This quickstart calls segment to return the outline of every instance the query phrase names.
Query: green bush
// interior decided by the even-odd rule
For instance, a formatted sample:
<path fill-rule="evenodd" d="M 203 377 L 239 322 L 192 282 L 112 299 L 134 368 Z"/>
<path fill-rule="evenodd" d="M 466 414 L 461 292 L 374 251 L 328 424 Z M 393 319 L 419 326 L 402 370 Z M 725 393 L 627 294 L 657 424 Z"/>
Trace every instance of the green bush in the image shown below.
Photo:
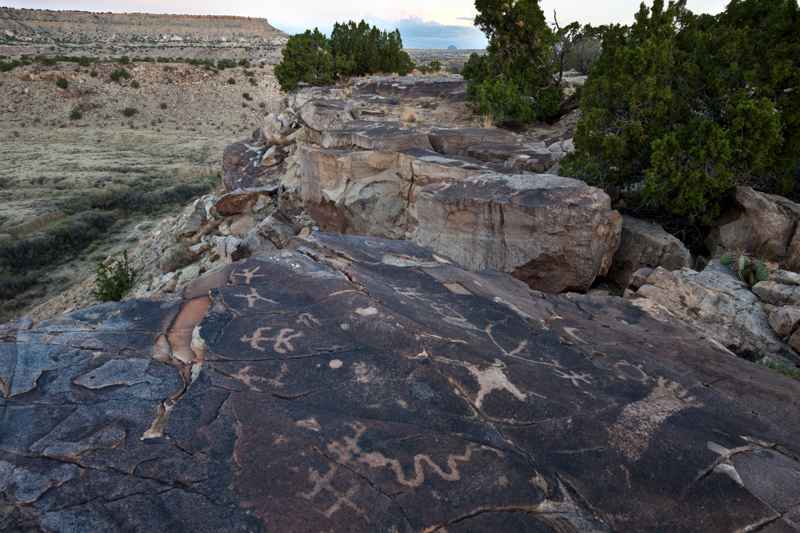
<path fill-rule="evenodd" d="M 56 86 L 61 89 L 63 90 L 67 89 L 69 84 L 67 80 L 63 78 L 58 78 L 56 81 Z"/>
<path fill-rule="evenodd" d="M 70 112 L 69 117 L 70 120 L 78 120 L 82 119 L 82 112 L 79 106 L 74 106 Z"/>
<path fill-rule="evenodd" d="M 235 78 L 232 77 L 227 80 L 227 84 L 231 85 L 235 85 L 236 83 L 236 82 Z"/>
<path fill-rule="evenodd" d="M 601 56 L 595 63 L 581 97 L 582 115 L 575 135 L 576 152 L 562 163 L 562 172 L 617 190 L 640 190 L 643 203 L 695 223 L 708 224 L 717 217 L 735 185 L 751 185 L 768 192 L 791 194 L 800 175 L 800 60 L 800 12 L 796 0 L 735 0 L 720 16 L 695 15 L 686 9 L 684 0 L 664 4 L 664 0 L 655 0 L 651 9 L 642 6 L 632 27 L 613 26 L 605 30 Z"/>
<path fill-rule="evenodd" d="M 107 264 L 104 262 L 97 263 L 94 294 L 97 299 L 103 302 L 114 301 L 120 301 L 128 294 L 135 284 L 138 274 L 130 264 L 127 252 L 125 250 L 120 257 L 115 258 Z"/>
<path fill-rule="evenodd" d="M 537 0 L 519 0 L 513 3 L 500 3 L 494 0 L 476 0 L 475 5 L 478 12 L 475 22 L 486 34 L 489 44 L 485 55 L 473 54 L 461 72 L 468 83 L 468 98 L 484 113 L 491 115 L 497 124 L 517 125 L 537 120 L 555 120 L 560 116 L 561 90 L 555 77 L 555 50 L 556 36 L 548 25 Z"/>
<path fill-rule="evenodd" d="M 317 29 L 291 37 L 284 48 L 282 61 L 275 69 L 275 74 L 283 90 L 288 91 L 296 89 L 299 84 L 322 85 L 332 84 L 336 79 L 382 72 L 405 75 L 414 68 L 413 62 L 404 49 L 399 31 L 385 32 L 362 21 L 359 23 L 352 22 L 335 24 L 330 40 Z"/>
<path fill-rule="evenodd" d="M 124 65 L 126 65 L 130 63 L 131 61 L 129 57 L 127 56 L 123 56 L 119 58 L 118 63 Z"/>
<path fill-rule="evenodd" d="M 753 259 L 745 255 L 738 256 L 727 254 L 720 259 L 721 264 L 733 270 L 737 277 L 751 288 L 757 284 L 769 280 L 769 273 L 764 261 Z"/>
<path fill-rule="evenodd" d="M 282 61 L 275 67 L 274 72 L 276 77 L 284 91 L 295 90 L 300 82 L 312 85 L 325 85 L 333 83 L 335 79 L 334 63 L 329 41 L 322 33 L 315 29 L 313 32 L 309 30 L 304 33 L 290 37 L 282 52 Z"/>
<path fill-rule="evenodd" d="M 110 79 L 113 81 L 119 83 L 123 80 L 127 80 L 131 77 L 129 72 L 124 68 L 118 68 L 111 72 Z"/>
<path fill-rule="evenodd" d="M 138 114 L 138 110 L 135 108 L 129 107 L 127 107 L 122 110 L 122 112 L 124 116 L 129 118 L 134 116 L 134 115 Z"/>
<path fill-rule="evenodd" d="M 130 85 L 130 87 L 134 89 L 138 89 L 140 88 L 140 84 L 138 81 L 134 80 L 133 80 Z"/>

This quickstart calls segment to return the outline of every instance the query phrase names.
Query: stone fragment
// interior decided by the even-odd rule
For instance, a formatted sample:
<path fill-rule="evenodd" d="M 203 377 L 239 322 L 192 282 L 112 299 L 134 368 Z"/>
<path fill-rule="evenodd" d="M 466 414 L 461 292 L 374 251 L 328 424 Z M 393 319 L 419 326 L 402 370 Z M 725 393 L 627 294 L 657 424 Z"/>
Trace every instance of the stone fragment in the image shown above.
<path fill-rule="evenodd" d="M 795 307 L 787 306 L 785 307 L 780 307 L 770 313 L 769 318 L 770 325 L 777 334 L 783 338 L 790 336 L 794 332 L 795 332 L 800 324 L 800 307 Z"/>
<path fill-rule="evenodd" d="M 654 268 L 661 266 L 668 270 L 678 270 L 685 267 L 691 267 L 691 254 L 680 240 L 663 230 L 661 226 L 643 221 L 629 216 L 624 216 L 623 221 L 620 246 L 615 255 L 613 265 L 608 276 L 623 288 L 628 286 L 635 272 L 644 267 Z"/>

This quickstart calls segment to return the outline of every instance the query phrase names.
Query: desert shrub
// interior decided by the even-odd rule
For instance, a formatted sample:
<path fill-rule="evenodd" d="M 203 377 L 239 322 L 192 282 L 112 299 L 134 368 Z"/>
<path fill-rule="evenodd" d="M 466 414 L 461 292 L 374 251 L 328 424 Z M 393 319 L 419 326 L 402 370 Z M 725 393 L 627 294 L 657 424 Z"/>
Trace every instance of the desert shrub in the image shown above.
<path fill-rule="evenodd" d="M 244 58 L 246 59 L 243 59 L 239 60 L 238 65 L 241 67 L 245 67 L 249 68 L 250 67 L 250 63 L 248 59 Z"/>
<path fill-rule="evenodd" d="M 140 84 L 138 81 L 134 80 L 133 80 L 130 85 L 130 87 L 134 89 L 138 89 L 140 88 Z"/>
<path fill-rule="evenodd" d="M 800 381 L 800 368 L 796 367 L 792 367 L 786 364 L 779 363 L 772 361 L 767 361 L 763 363 L 766 367 L 783 375 L 788 378 Z"/>
<path fill-rule="evenodd" d="M 58 78 L 56 81 L 56 86 L 61 89 L 67 89 L 69 84 L 67 80 L 63 78 Z"/>
<path fill-rule="evenodd" d="M 135 284 L 138 274 L 136 270 L 131 266 L 126 250 L 121 255 L 109 261 L 103 262 L 98 262 L 96 269 L 96 278 L 94 292 L 95 297 L 102 302 L 115 301 L 120 301 L 128 294 Z"/>
<path fill-rule="evenodd" d="M 291 37 L 284 48 L 282 61 L 275 69 L 275 74 L 283 90 L 293 90 L 301 83 L 313 85 L 325 85 L 333 83 L 336 79 L 382 72 L 406 74 L 414 68 L 413 61 L 403 49 L 402 39 L 398 30 L 391 32 L 383 31 L 362 21 L 358 23 L 351 21 L 347 23 L 335 23 L 330 39 L 316 29 Z"/>
<path fill-rule="evenodd" d="M 664 4 L 664 0 L 655 0 L 651 9 L 642 6 L 632 27 L 611 26 L 604 32 L 601 56 L 594 65 L 581 97 L 582 117 L 576 130 L 576 153 L 562 163 L 562 172 L 617 190 L 641 189 L 641 202 L 694 222 L 706 224 L 716 219 L 735 185 L 751 185 L 768 192 L 791 194 L 800 175 L 800 59 L 800 11 L 795 0 L 736 0 L 720 16 L 695 15 L 686 9 L 684 0 Z"/>
<path fill-rule="evenodd" d="M 18 295 L 37 285 L 40 281 L 41 277 L 40 273 L 31 272 L 14 274 L 9 272 L 4 272 L 0 269 L 0 300 L 10 300 L 14 298 Z"/>
<path fill-rule="evenodd" d="M 230 68 L 235 68 L 238 64 L 235 60 L 227 59 L 221 59 L 216 62 L 216 68 L 220 70 L 224 70 Z"/>
<path fill-rule="evenodd" d="M 160 109 L 162 110 L 166 110 L 168 107 L 169 106 L 165 103 L 163 101 L 159 106 Z"/>
<path fill-rule="evenodd" d="M 82 112 L 79 106 L 74 106 L 70 112 L 69 117 L 70 120 L 78 120 L 82 119 Z"/>
<path fill-rule="evenodd" d="M 437 60 L 433 60 L 427 65 L 416 65 L 417 70 L 418 70 L 424 74 L 431 73 L 435 73 L 441 71 L 442 67 L 441 63 Z"/>
<path fill-rule="evenodd" d="M 138 110 L 136 108 L 128 107 L 127 107 L 122 110 L 122 114 L 126 117 L 132 117 L 137 114 L 138 114 Z"/>
<path fill-rule="evenodd" d="M 475 4 L 478 13 L 475 22 L 486 34 L 490 44 L 485 55 L 473 54 L 463 69 L 462 74 L 468 82 L 468 98 L 485 113 L 490 113 L 495 123 L 521 124 L 535 120 L 555 120 L 560 114 L 561 90 L 556 79 L 555 50 L 556 37 L 547 23 L 537 0 L 520 0 L 510 4 L 497 2 L 493 0 L 477 0 Z"/>
<path fill-rule="evenodd" d="M 94 78 L 98 77 L 98 72 L 96 70 L 92 70 L 91 72 L 90 70 L 90 75 L 93 79 Z"/>
<path fill-rule="evenodd" d="M 123 80 L 127 80 L 131 77 L 129 72 L 124 68 L 118 68 L 111 72 L 110 77 L 111 81 L 119 83 Z"/>
<path fill-rule="evenodd" d="M 231 85 L 235 85 L 236 83 L 236 82 L 235 78 L 232 77 L 227 80 L 227 84 Z"/>
<path fill-rule="evenodd" d="M 241 94 L 244 100 L 248 101 L 252 101 L 253 99 L 251 95 L 248 93 L 246 92 Z"/>
<path fill-rule="evenodd" d="M 130 64 L 131 61 L 129 57 L 127 56 L 123 56 L 119 58 L 118 63 L 124 65 Z"/>

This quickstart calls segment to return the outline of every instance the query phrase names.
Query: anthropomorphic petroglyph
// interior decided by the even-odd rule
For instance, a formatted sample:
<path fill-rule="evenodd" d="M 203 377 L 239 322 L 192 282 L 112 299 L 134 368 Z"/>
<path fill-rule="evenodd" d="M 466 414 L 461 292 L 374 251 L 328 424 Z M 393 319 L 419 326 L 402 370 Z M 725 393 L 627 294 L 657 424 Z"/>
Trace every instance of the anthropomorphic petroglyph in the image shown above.
<path fill-rule="evenodd" d="M 655 386 L 644 399 L 626 406 L 615 423 L 609 429 L 609 442 L 631 461 L 639 460 L 649 446 L 654 435 L 669 417 L 689 408 L 703 406 L 681 384 L 660 377 Z"/>
<path fill-rule="evenodd" d="M 246 285 L 251 285 L 254 278 L 266 277 L 263 275 L 257 273 L 260 271 L 261 266 L 257 266 L 252 268 L 243 270 L 239 272 L 236 272 L 232 275 L 235 277 L 240 277 L 244 279 Z"/>
<path fill-rule="evenodd" d="M 303 337 L 303 333 L 290 328 L 281 328 L 277 335 L 267 336 L 265 334 L 278 328 L 273 327 L 261 327 L 256 330 L 252 336 L 243 336 L 240 341 L 248 344 L 255 350 L 263 352 L 267 351 L 265 344 L 272 342 L 272 350 L 279 354 L 285 354 L 295 351 L 294 340 Z"/>
<path fill-rule="evenodd" d="M 250 308 L 254 308 L 257 302 L 261 301 L 272 304 L 277 304 L 279 303 L 266 297 L 261 296 L 255 288 L 251 286 L 249 293 L 245 294 L 239 294 L 233 295 L 237 298 L 242 298 L 247 300 L 248 306 Z"/>
<path fill-rule="evenodd" d="M 309 481 L 314 484 L 310 491 L 298 494 L 305 499 L 311 501 L 315 501 L 323 493 L 334 500 L 332 504 L 318 511 L 328 518 L 330 518 L 339 511 L 345 508 L 348 508 L 365 517 L 366 513 L 365 510 L 356 505 L 352 500 L 358 492 L 358 485 L 355 483 L 343 492 L 336 488 L 333 483 L 339 468 L 336 464 L 330 464 L 327 472 L 323 475 L 315 469 L 309 469 Z"/>

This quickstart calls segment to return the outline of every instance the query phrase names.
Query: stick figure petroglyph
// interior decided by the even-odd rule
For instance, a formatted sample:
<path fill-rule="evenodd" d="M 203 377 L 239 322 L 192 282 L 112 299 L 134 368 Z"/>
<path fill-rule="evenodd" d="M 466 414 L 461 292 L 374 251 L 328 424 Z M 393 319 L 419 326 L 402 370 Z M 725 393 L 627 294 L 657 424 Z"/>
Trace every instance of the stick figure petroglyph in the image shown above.
<path fill-rule="evenodd" d="M 255 288 L 251 286 L 249 294 L 237 294 L 233 296 L 240 298 L 246 299 L 248 303 L 248 308 L 253 308 L 258 301 L 262 301 L 273 304 L 278 304 L 278 302 L 261 296 Z"/>
<path fill-rule="evenodd" d="M 506 356 L 514 358 L 523 359 L 525 358 L 518 357 L 520 353 L 524 351 L 527 348 L 528 342 L 527 340 L 523 340 L 519 343 L 515 349 L 510 352 L 503 347 L 495 338 L 493 334 L 493 329 L 496 324 L 488 324 L 484 331 L 489 338 L 502 353 Z"/>
<path fill-rule="evenodd" d="M 294 352 L 295 348 L 292 341 L 299 338 L 304 337 L 303 333 L 290 328 L 282 328 L 277 335 L 269 337 L 264 334 L 278 328 L 270 327 L 261 327 L 256 330 L 251 337 L 244 336 L 239 340 L 248 344 L 254 349 L 265 353 L 267 348 L 261 345 L 273 341 L 273 351 L 279 354 L 285 354 L 289 352 Z"/>
<path fill-rule="evenodd" d="M 242 277 L 247 285 L 251 285 L 253 278 L 266 277 L 263 275 L 257 274 L 260 270 L 261 266 L 259 266 L 248 269 L 246 269 L 240 272 L 236 272 L 232 275 L 235 277 Z"/>

